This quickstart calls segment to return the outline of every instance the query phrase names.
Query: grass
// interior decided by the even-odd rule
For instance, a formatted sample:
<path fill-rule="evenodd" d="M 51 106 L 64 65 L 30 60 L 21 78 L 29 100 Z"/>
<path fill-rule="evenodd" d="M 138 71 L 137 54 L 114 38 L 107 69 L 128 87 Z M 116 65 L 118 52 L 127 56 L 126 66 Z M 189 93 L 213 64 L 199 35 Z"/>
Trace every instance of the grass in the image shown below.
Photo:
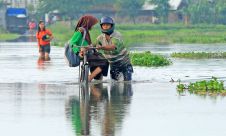
<path fill-rule="evenodd" d="M 132 64 L 136 66 L 136 65 L 141 66 L 151 67 L 164 66 L 170 65 L 172 62 L 168 59 L 160 55 L 153 54 L 150 52 L 146 52 L 142 53 L 131 53 L 130 55 L 132 63 Z"/>
<path fill-rule="evenodd" d="M 194 59 L 208 59 L 212 58 L 217 59 L 225 59 L 226 57 L 226 52 L 209 53 L 207 53 L 209 52 L 189 52 L 185 53 L 173 53 L 172 52 L 171 57 L 178 58 Z"/>
<path fill-rule="evenodd" d="M 15 39 L 19 37 L 20 35 L 12 33 L 8 33 L 8 32 L 1 28 L 0 29 L 0 41 L 3 41 Z"/>
<path fill-rule="evenodd" d="M 12 40 L 15 39 L 19 38 L 20 35 L 16 34 L 4 33 L 2 34 L 1 32 L 0 37 L 0 41 Z"/>
<path fill-rule="evenodd" d="M 116 30 L 122 33 L 124 41 L 127 46 L 130 46 L 145 43 L 155 43 L 160 44 L 164 43 L 168 44 L 173 43 L 226 43 L 226 30 L 225 32 L 226 26 L 222 25 L 206 25 L 208 24 L 192 25 L 186 26 L 182 24 L 116 24 Z M 68 22 L 65 22 L 61 21 L 63 22 L 58 22 L 48 27 L 52 30 L 55 38 L 54 44 L 58 46 L 63 46 L 65 42 L 66 42 L 71 38 L 74 31 L 74 27 L 72 28 Z M 100 33 L 101 35 L 100 26 L 96 25 L 90 33 L 92 39 L 94 42 L 96 38 Z M 15 38 L 8 35 L 6 36 L 1 36 L 1 39 L 10 38 L 10 39 Z M 0 31 L 2 33 L 6 33 L 1 30 Z"/>
<path fill-rule="evenodd" d="M 205 25 L 205 24 L 185 26 L 182 24 L 166 24 L 162 25 L 150 24 L 116 24 L 116 30 L 122 33 L 124 40 L 125 44 L 128 46 L 145 43 L 226 43 L 226 30 L 225 32 L 226 26 L 220 25 Z M 66 22 L 58 22 L 50 27 L 51 31 L 52 30 L 56 40 L 56 44 L 57 42 L 60 46 L 71 38 L 75 28 L 71 28 Z M 101 33 L 99 25 L 96 25 L 90 33 L 91 35 L 92 40 L 95 41 L 96 37 Z"/>
<path fill-rule="evenodd" d="M 70 29 L 70 25 L 65 22 L 59 22 L 55 24 L 54 24 L 47 28 L 50 29 L 52 31 L 54 38 L 53 42 L 52 43 L 53 45 L 58 46 L 64 46 L 64 45 L 72 36 L 74 31 L 71 27 Z"/>

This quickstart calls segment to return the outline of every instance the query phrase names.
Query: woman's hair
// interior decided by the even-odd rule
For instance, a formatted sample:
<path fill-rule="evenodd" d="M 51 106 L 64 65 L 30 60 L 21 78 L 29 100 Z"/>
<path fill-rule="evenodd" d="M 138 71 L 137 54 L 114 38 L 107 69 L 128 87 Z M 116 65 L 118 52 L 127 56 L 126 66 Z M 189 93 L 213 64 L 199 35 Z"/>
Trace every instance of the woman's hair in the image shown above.
<path fill-rule="evenodd" d="M 42 23 L 44 23 L 43 19 L 42 21 L 41 19 L 38 24 L 38 34 L 41 30 L 41 29 L 39 25 Z M 46 30 L 45 27 L 45 25 L 43 29 L 45 31 Z"/>

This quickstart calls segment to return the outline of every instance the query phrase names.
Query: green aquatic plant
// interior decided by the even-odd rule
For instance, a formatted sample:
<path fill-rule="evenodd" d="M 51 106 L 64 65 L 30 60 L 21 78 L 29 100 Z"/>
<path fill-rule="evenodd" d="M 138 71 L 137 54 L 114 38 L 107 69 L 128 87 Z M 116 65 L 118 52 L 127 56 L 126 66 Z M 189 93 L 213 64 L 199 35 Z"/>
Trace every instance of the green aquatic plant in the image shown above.
<path fill-rule="evenodd" d="M 216 77 L 212 77 L 212 79 L 208 81 L 204 80 L 200 81 L 196 81 L 195 83 L 189 83 L 189 85 L 179 83 L 177 86 L 177 90 L 179 93 L 183 92 L 187 91 L 186 90 L 192 94 L 207 95 L 224 95 L 222 96 L 226 95 L 226 90 L 225 90 L 223 81 L 219 81 Z M 186 85 L 187 87 L 187 88 L 185 87 Z"/>
<path fill-rule="evenodd" d="M 179 94 L 183 93 L 186 88 L 185 89 L 185 84 L 181 84 L 179 81 L 179 84 L 177 86 L 177 90 L 179 93 Z"/>
<path fill-rule="evenodd" d="M 194 59 L 208 59 L 212 58 L 217 59 L 225 59 L 226 57 L 226 52 L 218 52 L 214 53 L 208 52 L 188 52 L 184 53 L 173 53 L 172 52 L 171 57 L 177 58 L 181 58 Z"/>
<path fill-rule="evenodd" d="M 136 53 L 130 53 L 131 60 L 133 65 L 144 66 L 150 67 L 153 66 L 166 66 L 171 64 L 172 62 L 168 59 L 165 57 L 161 55 L 153 54 L 151 52 L 147 51 L 148 52 Z"/>

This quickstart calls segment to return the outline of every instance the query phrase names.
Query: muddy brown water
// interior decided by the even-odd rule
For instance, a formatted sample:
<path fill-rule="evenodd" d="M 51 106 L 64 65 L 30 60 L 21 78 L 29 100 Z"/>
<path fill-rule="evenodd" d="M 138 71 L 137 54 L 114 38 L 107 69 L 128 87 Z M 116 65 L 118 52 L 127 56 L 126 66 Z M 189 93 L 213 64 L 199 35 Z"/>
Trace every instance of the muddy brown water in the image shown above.
<path fill-rule="evenodd" d="M 64 49 L 60 47 L 51 47 L 51 61 L 42 61 L 38 60 L 38 50 L 36 42 L 22 41 L 18 42 L 0 42 L 0 67 L 1 71 L 0 78 L 0 122 L 1 134 L 5 136 L 13 136 L 17 135 L 26 136 L 71 136 L 84 135 L 97 136 L 108 135 L 123 136 L 152 135 L 163 136 L 167 135 L 178 136 L 201 136 L 211 136 L 215 135 L 220 136 L 226 136 L 226 131 L 224 125 L 226 121 L 226 107 L 225 109 L 226 101 L 225 97 L 220 97 L 198 96 L 187 93 L 181 96 L 176 91 L 177 82 L 168 82 L 172 79 L 175 80 L 179 79 L 184 82 L 188 82 L 203 79 L 208 79 L 214 76 L 225 81 L 226 66 L 226 61 L 222 59 L 198 60 L 172 59 L 173 63 L 171 66 L 151 68 L 134 66 L 133 83 L 111 82 L 110 77 L 105 78 L 103 83 L 93 82 L 86 87 L 78 83 L 78 68 L 69 68 L 66 63 L 63 56 Z M 196 50 L 194 51 L 226 51 L 226 45 L 144 45 L 130 49 L 142 51 L 147 50 L 168 56 L 171 52 Z"/>

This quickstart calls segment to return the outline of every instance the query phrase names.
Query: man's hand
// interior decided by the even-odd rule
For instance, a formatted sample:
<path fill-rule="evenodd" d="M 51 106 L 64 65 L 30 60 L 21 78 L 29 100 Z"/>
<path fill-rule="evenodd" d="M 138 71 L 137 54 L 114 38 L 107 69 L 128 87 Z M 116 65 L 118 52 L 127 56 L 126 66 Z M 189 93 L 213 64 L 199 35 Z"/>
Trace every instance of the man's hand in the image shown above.
<path fill-rule="evenodd" d="M 96 45 L 96 49 L 99 50 L 103 49 L 103 46 L 99 45 Z"/>

